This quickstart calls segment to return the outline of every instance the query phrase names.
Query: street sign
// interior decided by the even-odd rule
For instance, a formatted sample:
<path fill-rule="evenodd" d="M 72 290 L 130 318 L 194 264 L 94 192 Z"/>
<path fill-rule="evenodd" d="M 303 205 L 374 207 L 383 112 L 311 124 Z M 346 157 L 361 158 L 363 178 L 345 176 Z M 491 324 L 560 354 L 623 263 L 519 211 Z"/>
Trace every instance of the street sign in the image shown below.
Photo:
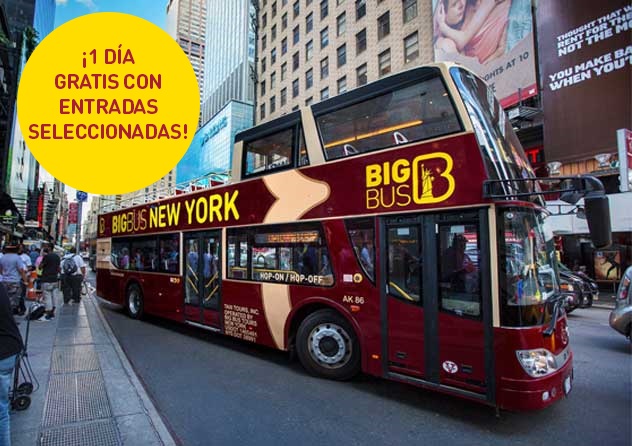
<path fill-rule="evenodd" d="M 87 200 L 88 194 L 85 192 L 81 191 L 77 191 L 76 194 L 76 200 L 80 202 L 84 202 Z"/>

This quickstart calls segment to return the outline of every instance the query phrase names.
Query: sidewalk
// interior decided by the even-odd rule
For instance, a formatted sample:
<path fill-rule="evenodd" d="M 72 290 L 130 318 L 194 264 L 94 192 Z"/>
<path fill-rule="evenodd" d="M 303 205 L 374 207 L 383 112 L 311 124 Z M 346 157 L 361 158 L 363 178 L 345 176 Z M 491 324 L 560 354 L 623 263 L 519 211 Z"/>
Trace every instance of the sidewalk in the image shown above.
<path fill-rule="evenodd" d="M 616 294 L 611 292 L 600 291 L 598 299 L 593 301 L 593 307 L 611 310 L 615 308 Z"/>
<path fill-rule="evenodd" d="M 31 321 L 28 354 L 35 374 L 40 384 L 39 390 L 33 393 L 31 406 L 25 411 L 11 413 L 12 446 L 55 445 L 98 446 L 171 446 L 175 443 L 150 400 L 106 322 L 94 297 L 83 298 L 82 304 L 58 306 L 56 319 L 48 322 Z M 23 335 L 27 324 L 22 318 L 18 318 Z M 58 302 L 62 301 L 60 294 Z"/>

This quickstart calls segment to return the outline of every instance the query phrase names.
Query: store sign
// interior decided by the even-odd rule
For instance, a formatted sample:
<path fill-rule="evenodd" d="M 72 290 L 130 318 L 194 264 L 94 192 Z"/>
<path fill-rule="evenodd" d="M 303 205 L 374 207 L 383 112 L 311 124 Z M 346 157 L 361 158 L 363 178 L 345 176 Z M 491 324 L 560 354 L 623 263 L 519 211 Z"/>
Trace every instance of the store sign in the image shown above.
<path fill-rule="evenodd" d="M 76 202 L 71 202 L 70 204 L 69 202 L 68 219 L 68 223 L 71 224 L 76 224 L 78 219 L 78 203 Z"/>
<path fill-rule="evenodd" d="M 595 1 L 591 0 L 549 0 L 538 2 L 537 12 L 539 52 L 545 122 L 544 133 L 547 160 L 563 162 L 586 159 L 601 153 L 615 153 L 617 144 L 615 135 L 618 128 L 629 127 L 632 118 L 632 41 L 630 37 L 632 28 L 632 6 L 628 0 Z"/>
<path fill-rule="evenodd" d="M 535 61 L 531 6 L 531 0 L 508 0 L 491 2 L 451 1 L 433 0 L 433 37 L 435 61 L 452 61 L 460 63 L 482 77 L 490 86 L 504 108 L 517 103 L 521 100 L 534 96 L 538 93 L 535 69 Z M 482 15 L 485 20 L 478 20 Z"/>

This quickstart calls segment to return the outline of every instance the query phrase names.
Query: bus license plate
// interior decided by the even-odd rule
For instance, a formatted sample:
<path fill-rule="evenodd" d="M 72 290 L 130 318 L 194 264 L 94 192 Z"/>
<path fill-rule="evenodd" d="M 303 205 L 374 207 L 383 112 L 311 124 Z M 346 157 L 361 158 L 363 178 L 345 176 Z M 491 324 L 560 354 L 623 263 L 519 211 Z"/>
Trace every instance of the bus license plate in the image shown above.
<path fill-rule="evenodd" d="M 571 390 L 572 385 L 570 376 L 566 378 L 564 382 L 564 390 L 566 395 L 568 395 Z"/>

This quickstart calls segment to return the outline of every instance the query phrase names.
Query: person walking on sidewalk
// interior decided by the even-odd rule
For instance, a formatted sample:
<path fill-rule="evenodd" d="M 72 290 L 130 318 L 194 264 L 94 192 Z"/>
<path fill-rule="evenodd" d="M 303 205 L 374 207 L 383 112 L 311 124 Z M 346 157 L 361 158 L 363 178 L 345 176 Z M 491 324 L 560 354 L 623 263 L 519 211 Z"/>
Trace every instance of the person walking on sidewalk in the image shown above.
<path fill-rule="evenodd" d="M 5 246 L 5 252 L 0 261 L 0 267 L 1 279 L 4 285 L 10 301 L 13 312 L 17 314 L 21 312 L 19 307 L 22 284 L 27 284 L 26 268 L 18 253 L 18 247 L 14 245 Z"/>
<path fill-rule="evenodd" d="M 71 301 L 78 303 L 80 302 L 81 288 L 86 272 L 86 268 L 82 258 L 76 254 L 76 249 L 72 246 L 64 257 L 61 264 L 61 268 L 64 294 L 64 303 L 67 303 Z"/>
<path fill-rule="evenodd" d="M 27 277 L 26 283 L 23 282 L 21 286 L 21 291 L 19 305 L 19 313 L 23 315 L 26 310 L 25 301 L 28 285 L 29 286 L 31 272 L 34 268 L 29 255 L 26 251 L 25 246 L 21 244 L 18 251 L 20 258 L 24 264 Z"/>
<path fill-rule="evenodd" d="M 39 266 L 39 269 L 41 273 L 40 280 L 46 311 L 44 318 L 48 320 L 55 318 L 55 299 L 54 294 L 59 280 L 58 276 L 60 271 L 60 265 L 61 261 L 58 255 L 53 252 L 50 252 L 50 248 L 44 247 L 43 251 L 44 256 Z"/>
<path fill-rule="evenodd" d="M 0 446 L 10 446 L 10 440 L 9 397 L 9 388 L 12 380 L 17 354 L 24 348 L 21 336 L 12 314 L 12 305 L 4 285 L 0 282 Z"/>

